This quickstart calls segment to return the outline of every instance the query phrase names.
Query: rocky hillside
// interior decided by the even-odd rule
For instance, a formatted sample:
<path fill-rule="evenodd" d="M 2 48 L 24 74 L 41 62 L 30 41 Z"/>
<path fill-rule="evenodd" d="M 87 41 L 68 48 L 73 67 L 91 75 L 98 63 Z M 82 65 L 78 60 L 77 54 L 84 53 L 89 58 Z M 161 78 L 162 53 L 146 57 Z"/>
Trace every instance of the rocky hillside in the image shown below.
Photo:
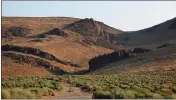
<path fill-rule="evenodd" d="M 141 54 L 136 54 L 132 57 L 128 59 L 126 59 L 119 61 L 110 63 L 104 67 L 101 67 L 101 68 L 97 70 L 92 72 L 92 73 L 99 74 L 111 74 L 126 71 L 135 71 L 133 72 L 140 71 L 144 71 L 163 70 L 167 70 L 176 69 L 175 65 L 176 55 L 175 56 L 176 46 L 176 26 L 175 28 L 176 22 L 176 18 L 174 18 L 172 19 L 157 25 L 144 29 L 138 31 L 130 32 L 126 32 L 119 34 L 118 34 L 114 37 L 129 50 L 132 50 L 133 48 L 133 53 L 139 53 Z"/>
<path fill-rule="evenodd" d="M 8 28 L 3 27 L 2 30 L 2 38 L 10 38 L 12 36 L 24 36 L 28 34 L 31 34 L 30 29 L 29 29 L 25 27 L 16 26 L 12 26 Z"/>
<path fill-rule="evenodd" d="M 119 34 L 123 32 L 123 31 L 116 29 L 104 24 L 104 23 L 96 21 L 95 20 L 86 18 L 87 19 L 83 19 L 67 25 L 64 29 L 66 30 L 70 30 L 76 32 L 85 37 L 82 41 L 90 44 L 99 45 L 104 47 L 109 48 L 116 50 L 119 50 L 120 47 L 122 47 L 122 45 L 118 44 L 117 40 L 113 37 L 117 34 Z"/>
<path fill-rule="evenodd" d="M 3 60 L 3 70 L 4 76 L 8 77 L 9 76 L 13 76 L 14 71 L 12 75 L 10 70 L 12 69 L 16 70 L 16 75 L 22 75 L 23 72 L 25 72 L 29 74 L 28 70 L 30 71 L 28 67 L 30 67 L 33 69 L 31 71 L 36 68 L 36 70 L 40 70 L 40 68 L 50 68 L 49 66 L 53 66 L 54 70 L 58 68 L 70 73 L 71 72 L 76 72 L 84 70 L 87 70 L 89 60 L 94 57 L 100 55 L 113 52 L 113 50 L 109 48 L 105 48 L 104 46 L 97 45 L 87 41 L 85 36 L 81 35 L 81 34 L 71 30 L 65 28 L 76 21 L 80 20 L 76 18 L 56 17 L 49 18 L 43 17 L 3 17 L 2 22 L 3 30 L 7 30 L 10 28 L 16 26 L 10 34 L 6 34 L 10 32 L 8 32 L 4 31 L 4 35 L 7 36 L 2 38 L 2 45 L 7 46 L 7 48 L 3 49 L 3 54 L 4 58 L 8 58 L 8 60 Z M 50 70 L 46 70 L 44 71 L 41 69 L 43 73 L 53 72 Z M 24 68 L 20 67 L 15 67 L 20 65 L 24 65 Z M 40 73 L 36 73 L 36 75 L 44 75 Z M 14 64 L 10 65 L 9 62 L 13 62 Z M 13 35 L 11 39 L 9 38 L 12 34 Z M 35 67 L 37 66 L 41 66 L 43 67 Z M 44 65 L 50 65 L 48 66 L 43 66 Z M 29 29 L 29 34 L 28 35 L 28 31 Z M 13 56 L 9 55 L 13 54 Z M 110 31 L 112 30 L 107 30 Z M 35 62 L 32 61 L 37 61 Z"/>
<path fill-rule="evenodd" d="M 3 47 L 3 56 L 11 58 L 9 61 L 3 59 L 3 66 L 8 66 L 8 67 L 3 67 L 3 70 L 9 71 L 9 68 L 8 63 L 12 60 L 17 65 L 21 64 L 15 60 L 21 61 L 24 63 L 29 63 L 32 67 L 36 66 L 46 66 L 43 68 L 50 68 L 59 69 L 59 71 L 74 72 L 82 71 L 91 67 L 91 70 L 109 68 L 105 66 L 111 66 L 115 70 L 118 64 L 112 64 L 119 60 L 117 56 L 119 51 L 123 50 L 126 52 L 130 52 L 130 49 L 135 56 L 131 58 L 132 60 L 122 59 L 118 63 L 124 62 L 128 64 L 131 60 L 135 62 L 139 60 L 146 63 L 147 60 L 140 60 L 139 55 L 149 56 L 149 63 L 153 57 L 159 59 L 160 59 L 160 56 L 153 54 L 153 52 L 162 54 L 167 58 L 168 53 L 164 51 L 171 50 L 172 56 L 174 55 L 172 46 L 176 43 L 176 27 L 175 29 L 176 18 L 174 18 L 158 25 L 152 27 L 137 31 L 131 32 L 124 32 L 118 29 L 113 28 L 101 22 L 86 18 L 87 19 L 69 18 L 63 17 L 59 18 L 53 17 L 52 18 L 40 17 L 36 18 L 32 17 L 3 17 L 2 22 L 3 33 L 2 36 L 2 44 L 7 47 Z M 22 70 L 17 68 L 14 70 L 18 70 L 18 73 Z M 9 40 L 5 39 L 10 37 L 14 37 Z M 37 61 L 33 63 L 34 59 Z M 163 52 L 162 48 L 165 48 Z M 156 63 L 155 61 L 150 63 Z M 157 52 L 154 50 L 157 49 Z"/>

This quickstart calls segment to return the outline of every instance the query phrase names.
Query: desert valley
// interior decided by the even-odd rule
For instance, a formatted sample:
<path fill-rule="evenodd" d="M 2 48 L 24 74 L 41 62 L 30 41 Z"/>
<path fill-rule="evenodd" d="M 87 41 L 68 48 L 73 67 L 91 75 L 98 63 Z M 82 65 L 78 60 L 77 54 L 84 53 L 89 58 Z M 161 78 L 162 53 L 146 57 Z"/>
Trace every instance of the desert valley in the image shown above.
<path fill-rule="evenodd" d="M 144 99 L 176 99 L 176 18 L 170 19 L 157 25 L 147 28 L 135 31 L 131 31 L 129 32 L 114 28 L 100 21 L 97 21 L 91 18 L 82 19 L 69 17 L 2 17 L 2 30 L 1 34 L 2 38 L 1 54 L 2 60 L 1 59 L 2 71 L 2 98 L 6 99 L 33 98 L 79 98 L 112 99 L 133 99 L 137 98 Z"/>

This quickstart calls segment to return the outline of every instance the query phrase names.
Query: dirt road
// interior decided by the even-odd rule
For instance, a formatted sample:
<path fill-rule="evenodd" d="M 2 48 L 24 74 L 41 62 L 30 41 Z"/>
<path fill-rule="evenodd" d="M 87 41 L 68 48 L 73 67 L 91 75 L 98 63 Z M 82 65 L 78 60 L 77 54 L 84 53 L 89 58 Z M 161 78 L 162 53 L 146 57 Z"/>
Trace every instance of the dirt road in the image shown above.
<path fill-rule="evenodd" d="M 62 98 L 62 99 L 66 98 L 75 99 L 79 99 L 77 98 L 82 99 L 91 99 L 92 98 L 92 94 L 87 92 L 82 91 L 80 88 L 71 86 L 71 85 L 64 83 L 62 83 L 64 89 L 58 93 L 58 98 Z"/>

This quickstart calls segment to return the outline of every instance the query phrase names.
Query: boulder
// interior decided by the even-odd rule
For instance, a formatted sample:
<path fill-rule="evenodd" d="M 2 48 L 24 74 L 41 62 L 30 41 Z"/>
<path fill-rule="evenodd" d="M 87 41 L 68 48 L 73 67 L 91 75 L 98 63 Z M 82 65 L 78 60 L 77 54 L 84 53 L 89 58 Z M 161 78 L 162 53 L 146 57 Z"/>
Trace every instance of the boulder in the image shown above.
<path fill-rule="evenodd" d="M 147 52 L 152 50 L 141 48 L 134 48 L 132 52 L 133 53 L 142 53 Z"/>

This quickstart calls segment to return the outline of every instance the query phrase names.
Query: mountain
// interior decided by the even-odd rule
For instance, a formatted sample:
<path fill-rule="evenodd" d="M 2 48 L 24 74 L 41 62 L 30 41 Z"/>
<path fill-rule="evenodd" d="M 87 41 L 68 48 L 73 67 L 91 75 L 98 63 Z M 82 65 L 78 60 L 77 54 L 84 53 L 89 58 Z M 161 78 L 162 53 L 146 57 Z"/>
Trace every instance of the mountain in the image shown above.
<path fill-rule="evenodd" d="M 119 40 L 121 44 L 125 45 L 125 47 L 129 49 L 138 48 L 149 49 L 149 51 L 144 53 L 133 53 L 135 54 L 127 59 L 121 60 L 111 63 L 110 61 L 108 65 L 103 66 L 100 68 L 96 70 L 89 73 L 90 74 L 112 74 L 129 71 L 130 72 L 145 71 L 164 70 L 168 70 L 175 69 L 176 67 L 176 22 L 176 18 L 174 18 L 172 19 L 157 25 L 144 29 L 138 31 L 130 32 L 126 32 L 119 34 L 118 34 L 115 36 L 117 40 Z"/>
<path fill-rule="evenodd" d="M 92 19 L 85 18 L 87 19 L 83 19 L 67 25 L 64 29 L 72 31 L 78 33 L 84 37 L 86 37 L 81 41 L 79 42 L 82 42 L 90 44 L 98 45 L 108 48 L 116 50 L 119 50 L 120 47 L 122 47 L 120 44 L 116 43 L 114 38 L 113 37 L 117 34 L 119 34 L 123 32 L 123 31 L 116 29 L 104 24 L 104 23 L 96 21 L 95 20 L 91 18 Z"/>
<path fill-rule="evenodd" d="M 2 17 L 2 44 L 1 48 L 2 80 L 2 98 L 79 98 L 115 99 L 148 98 L 166 98 L 164 99 L 172 98 L 176 98 L 176 53 L 176 18 L 167 21 L 157 25 L 141 30 L 130 32 L 126 32 L 109 26 L 102 22 L 91 19 L 84 19 L 64 17 Z"/>
<path fill-rule="evenodd" d="M 14 62 L 15 60 L 14 66 L 22 64 L 28 67 L 26 65 L 30 64 L 32 68 L 38 67 L 36 68 L 44 68 L 45 72 L 44 73 L 49 71 L 51 74 L 55 74 L 55 69 L 59 68 L 63 70 L 61 71 L 72 73 L 88 69 L 88 63 L 90 59 L 96 56 L 105 54 L 106 53 L 110 53 L 114 51 L 114 49 L 110 48 L 112 42 L 110 42 L 106 36 L 105 36 L 107 32 L 108 36 L 122 32 L 122 31 L 115 29 L 104 24 L 90 19 L 84 19 L 59 17 L 50 18 L 42 17 L 2 17 L 2 24 L 4 32 L 3 33 L 6 37 L 2 38 L 2 46 L 8 45 L 11 47 L 20 47 L 23 51 L 16 51 L 16 49 L 12 49 L 9 51 L 4 50 L 1 55 L 5 58 L 9 57 L 8 62 L 3 60 L 3 66 L 9 66 L 7 63 L 10 61 Z M 66 63 L 67 64 L 63 64 L 59 62 L 54 61 L 51 59 L 41 58 L 41 56 L 32 55 L 27 53 L 28 49 L 23 48 L 29 48 L 29 50 L 37 49 L 38 50 L 52 55 Z M 3 67 L 3 73 L 8 72 L 10 73 L 11 67 Z M 16 76 L 21 75 L 22 69 L 14 67 L 13 66 L 14 70 L 18 70 Z M 80 31 L 73 31 L 76 30 L 75 25 L 79 25 L 83 23 L 86 26 L 80 26 Z M 92 30 L 85 33 L 88 35 L 84 35 L 80 32 L 82 32 L 83 28 L 87 28 L 87 30 Z M 96 23 L 97 27 L 92 29 L 93 24 Z M 13 74 L 6 73 L 5 77 Z M 13 27 L 13 31 L 9 31 L 10 28 Z M 97 33 L 100 28 L 102 32 Z M 90 33 L 91 31 L 95 31 L 94 33 Z M 17 36 L 13 34 L 19 33 Z M 6 35 L 9 32 L 10 36 Z M 94 42 L 94 37 L 97 39 Z M 29 30 L 28 34 L 25 33 Z M 121 48 L 118 45 L 117 48 Z M 72 64 L 73 66 L 68 65 Z M 93 22 L 89 22 L 89 20 Z M 98 26 L 100 27 L 98 30 Z M 39 74 L 44 75 L 39 73 Z"/>
<path fill-rule="evenodd" d="M 65 17 L 2 17 L 2 44 L 5 48 L 7 45 L 10 49 L 3 49 L 2 54 L 3 59 L 2 60 L 2 72 L 4 77 L 13 76 L 19 76 L 27 70 L 29 70 L 24 75 L 29 76 L 30 72 L 36 68 L 37 71 L 41 70 L 42 72 L 32 74 L 38 76 L 58 74 L 72 74 L 82 72 L 89 70 L 90 64 L 89 64 L 92 59 L 94 64 L 98 64 L 100 63 L 95 61 L 105 62 L 97 66 L 93 66 L 93 67 L 90 73 L 99 73 L 104 74 L 111 73 L 111 70 L 115 73 L 122 70 L 135 71 L 140 71 L 136 66 L 142 66 L 140 70 L 150 70 L 166 69 L 165 68 L 158 67 L 155 66 L 161 66 L 165 67 L 167 63 L 170 66 L 166 68 L 167 69 L 175 68 L 175 54 L 176 28 L 176 18 L 169 20 L 158 25 L 153 26 L 148 28 L 136 31 L 130 32 L 125 32 L 119 29 L 116 29 L 105 24 L 101 22 L 86 18 L 84 19 Z M 12 69 L 17 70 L 12 74 L 10 73 Z M 24 65 L 25 68 L 15 66 Z M 9 66 L 9 62 L 14 63 Z M 160 62 L 168 62 L 164 64 Z M 119 62 L 118 59 L 121 59 Z"/>
<path fill-rule="evenodd" d="M 126 47 L 131 48 L 138 47 L 151 48 L 151 49 L 156 47 L 157 46 L 164 44 L 171 44 L 176 43 L 176 33 L 175 35 L 176 31 L 176 18 L 172 18 L 174 19 L 171 19 L 167 21 L 157 25 L 144 29 L 137 31 L 129 32 L 125 32 L 121 34 L 118 34 L 116 37 L 116 39 L 120 41 L 120 43 L 125 45 Z"/>

